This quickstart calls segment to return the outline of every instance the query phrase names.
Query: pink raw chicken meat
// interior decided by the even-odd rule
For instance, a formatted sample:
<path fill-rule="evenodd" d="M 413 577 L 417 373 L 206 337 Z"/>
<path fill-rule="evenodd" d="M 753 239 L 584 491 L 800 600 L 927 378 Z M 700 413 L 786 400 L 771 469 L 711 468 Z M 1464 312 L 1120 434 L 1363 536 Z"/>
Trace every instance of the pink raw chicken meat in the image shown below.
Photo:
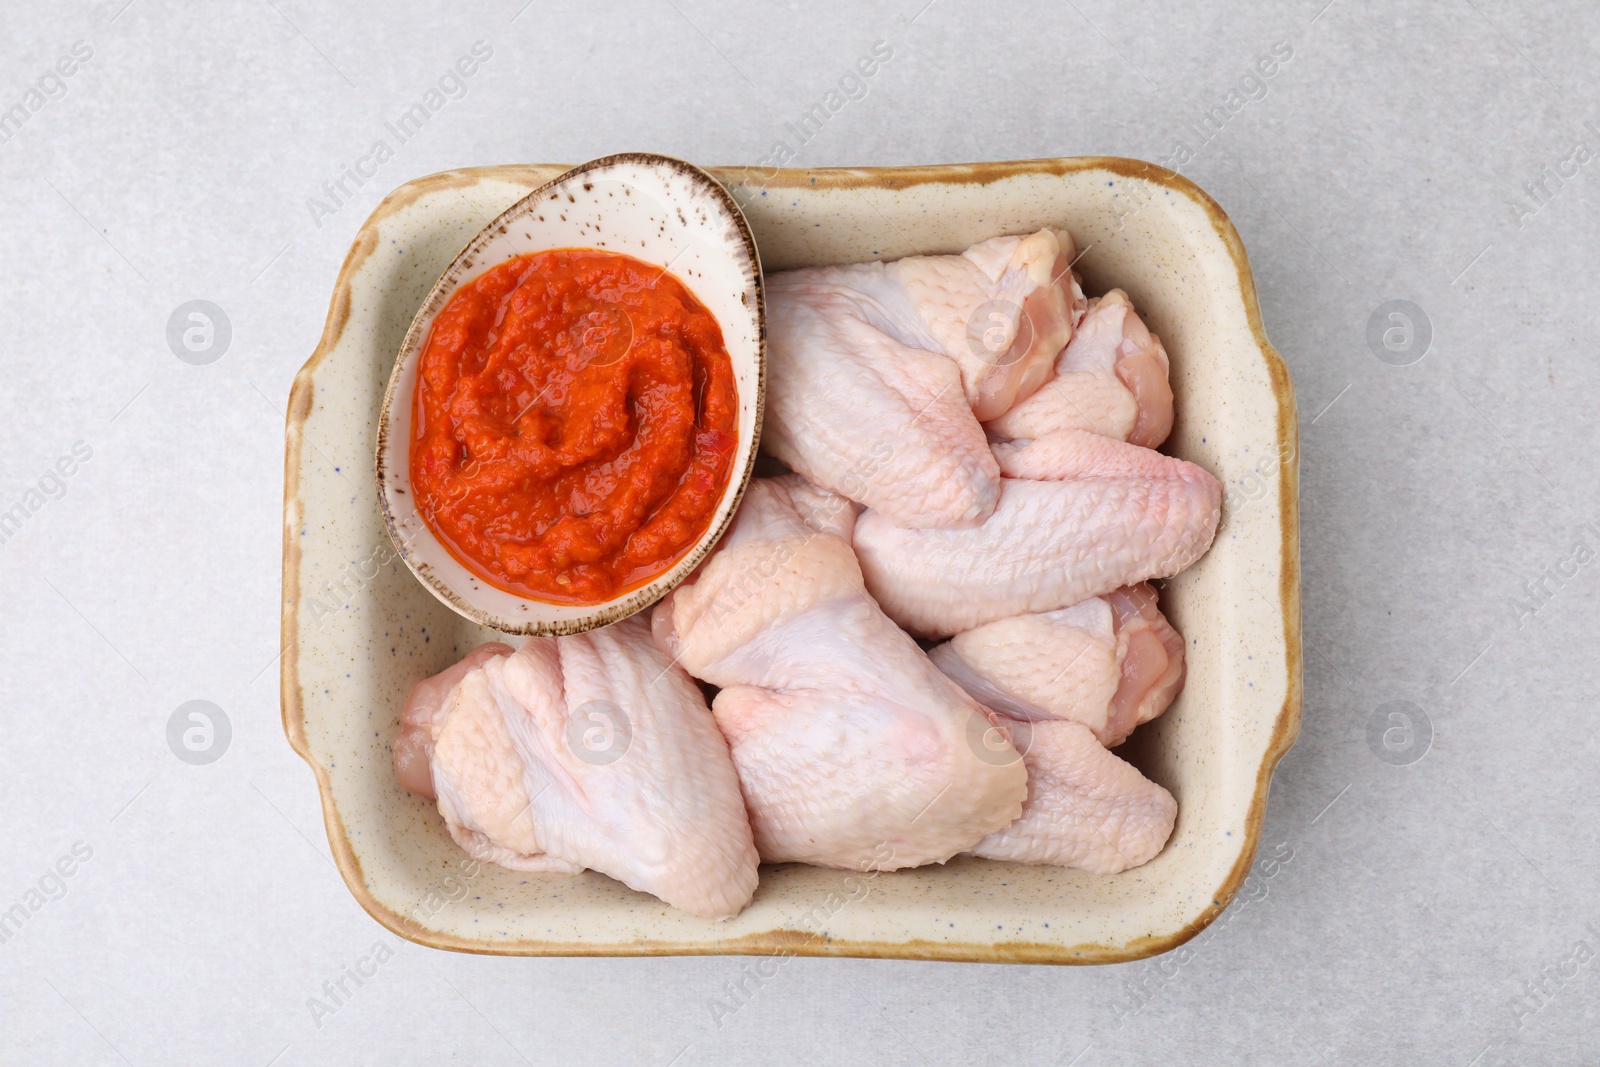
<path fill-rule="evenodd" d="M 1028 795 L 1020 819 L 981 841 L 971 852 L 978 857 L 1030 864 L 1048 864 L 1076 868 L 1098 874 L 1113 874 L 1141 865 L 1159 853 L 1172 833 L 1178 805 L 1168 791 L 1144 777 L 1135 767 L 1106 750 L 1087 727 L 1075 722 L 1057 720 L 1036 722 L 1014 721 L 1007 724 L 1012 742 L 1022 753 L 1028 772 Z"/>
<path fill-rule="evenodd" d="M 855 523 L 854 544 L 868 588 L 889 616 L 915 635 L 946 636 L 1018 614 L 1054 611 L 1129 584 L 1174 575 L 1198 560 L 1209 548 L 1220 516 L 1221 486 L 1215 477 L 1194 464 L 1085 431 L 1065 431 L 1030 441 L 997 444 L 993 449 L 1004 477 L 996 510 L 982 525 L 971 529 L 910 529 L 898 526 L 885 514 L 869 510 Z"/>
<path fill-rule="evenodd" d="M 432 723 L 441 716 L 446 703 L 463 677 L 488 659 L 497 656 L 510 655 L 514 650 L 508 645 L 496 641 L 477 646 L 464 658 L 438 674 L 417 682 L 411 690 L 401 715 L 401 731 L 391 748 L 397 778 L 402 787 L 415 794 L 436 800 L 432 774 L 433 745 Z"/>
<path fill-rule="evenodd" d="M 929 652 L 932 661 L 984 706 L 1011 717 L 1030 720 L 1066 719 L 1084 724 L 1106 747 L 1120 744 L 1134 728 L 1166 711 L 1183 683 L 1183 640 L 1158 611 L 1155 591 L 1142 583 L 1053 612 L 1020 615 L 992 622 L 960 634 Z"/>
<path fill-rule="evenodd" d="M 1065 232 L 1049 230 L 985 241 L 959 256 L 914 256 L 892 262 L 809 268 L 768 277 L 770 383 L 763 440 L 764 449 L 815 483 L 878 509 L 907 526 L 956 527 L 979 523 L 994 507 L 999 478 L 978 420 L 999 415 L 1043 384 L 1086 304 L 1069 268 L 1073 244 Z"/>
<path fill-rule="evenodd" d="M 889 870 L 948 860 L 1016 819 L 1026 788 L 1026 771 L 1007 744 L 992 753 L 981 744 L 992 723 L 985 712 L 934 667 L 914 641 L 885 617 L 866 592 L 847 539 L 855 511 L 848 502 L 792 476 L 751 482 L 732 528 L 709 563 L 656 607 L 653 622 L 658 641 L 694 675 L 720 687 L 712 709 L 730 745 L 762 859 L 864 870 Z"/>
<path fill-rule="evenodd" d="M 1147 329 L 1124 292 L 1114 289 L 1093 301 L 1071 341 L 1054 361 L 1054 376 L 1040 389 L 1024 397 L 985 426 L 996 437 L 1023 439 L 1069 429 L 1087 430 L 1150 448 L 1158 447 L 1170 433 L 1174 414 L 1168 357 L 1158 337 Z"/>
<path fill-rule="evenodd" d="M 561 638 L 529 638 L 514 655 L 503 645 L 484 645 L 447 671 L 414 687 L 394 749 L 396 772 L 403 786 L 436 800 L 451 836 L 472 856 L 517 870 L 575 872 L 591 868 L 703 918 L 724 918 L 738 913 L 756 889 L 758 861 L 734 768 L 698 685 L 656 648 L 642 615 L 589 633 Z M 419 754 L 431 771 L 425 778 L 419 771 Z"/>

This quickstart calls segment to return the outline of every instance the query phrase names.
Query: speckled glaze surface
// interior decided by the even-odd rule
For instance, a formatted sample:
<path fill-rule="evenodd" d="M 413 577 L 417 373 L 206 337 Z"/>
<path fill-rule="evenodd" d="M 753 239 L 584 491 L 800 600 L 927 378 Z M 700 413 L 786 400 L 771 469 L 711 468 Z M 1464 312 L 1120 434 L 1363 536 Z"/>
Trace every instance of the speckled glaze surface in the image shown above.
<path fill-rule="evenodd" d="M 786 953 L 1004 962 L 1097 963 L 1131 960 L 1171 949 L 1203 930 L 1235 896 L 1253 859 L 1273 768 L 1299 732 L 1301 690 L 1296 413 L 1286 369 L 1265 338 L 1244 250 L 1221 208 L 1188 180 L 1136 160 L 1084 158 L 933 167 L 842 170 L 712 169 L 744 208 L 767 269 L 961 250 L 986 237 L 1064 224 L 1078 241 L 1087 292 L 1124 287 L 1170 352 L 1178 421 L 1164 450 L 1207 466 L 1228 488 L 1221 527 L 1209 556 L 1164 587 L 1161 605 L 1188 640 L 1188 683 L 1173 708 L 1118 749 L 1178 798 L 1178 824 L 1163 854 L 1144 866 L 1112 877 L 970 859 L 871 877 L 846 887 L 847 873 L 793 865 L 764 867 L 754 903 L 734 920 L 701 921 L 599 875 L 533 876 L 472 865 L 450 840 L 433 806 L 400 790 L 392 777 L 389 746 L 408 687 L 495 635 L 442 605 L 393 555 L 372 484 L 353 489 L 308 443 L 328 442 L 344 454 L 372 454 L 378 412 L 396 351 L 433 283 L 471 237 L 508 206 L 563 171 L 563 166 L 511 166 L 442 173 L 407 184 L 384 201 L 362 228 L 338 278 L 323 340 L 294 383 L 287 428 L 282 685 L 285 731 L 316 774 L 333 854 L 354 895 L 380 923 L 420 943 L 463 951 L 518 954 Z"/>
<path fill-rule="evenodd" d="M 764 397 L 764 297 L 758 253 L 748 226 L 734 199 L 704 170 L 669 157 L 632 152 L 590 161 L 544 184 L 493 218 L 448 265 L 417 311 L 399 349 L 380 410 L 375 460 L 382 517 L 396 547 L 415 576 L 440 600 L 474 622 L 511 634 L 561 635 L 580 632 L 615 622 L 650 606 L 681 582 L 714 546 L 731 520 L 755 462 Z M 461 288 L 486 271 L 518 256 L 572 246 L 619 252 L 673 273 L 718 320 L 734 373 L 740 402 L 738 440 L 731 477 L 705 534 L 676 564 L 642 587 L 599 605 L 551 604 L 516 595 L 482 580 L 449 552 L 419 515 L 409 475 L 413 404 L 421 352 L 436 317 Z"/>

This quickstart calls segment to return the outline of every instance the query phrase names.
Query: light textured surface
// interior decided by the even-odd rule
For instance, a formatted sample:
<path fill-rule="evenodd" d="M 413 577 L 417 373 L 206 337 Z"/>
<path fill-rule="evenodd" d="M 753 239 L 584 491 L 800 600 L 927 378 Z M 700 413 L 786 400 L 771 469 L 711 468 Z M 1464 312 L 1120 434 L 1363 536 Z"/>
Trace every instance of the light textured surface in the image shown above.
<path fill-rule="evenodd" d="M 297 2 L 195 6 L 113 0 L 12 12 L 0 37 L 0 104 L 18 101 L 81 39 L 93 54 L 0 150 L 0 257 L 6 318 L 0 494 L 9 509 L 81 440 L 92 453 L 0 547 L 7 749 L 0 762 L 9 831 L 0 844 L 0 905 L 52 895 L 0 949 L 4 1062 L 525 1062 L 736 1063 L 766 1057 L 881 1063 L 1407 1062 L 1562 1063 L 1587 1059 L 1599 1022 L 1595 765 L 1596 421 L 1595 173 L 1572 149 L 1600 150 L 1593 8 L 1524 3 L 1153 5 L 792 5 L 754 17 L 700 3 L 407 5 L 348 12 Z M 580 158 L 645 147 L 704 162 L 764 162 L 783 138 L 798 165 L 907 163 L 1101 153 L 1178 163 L 1228 209 L 1252 256 L 1269 334 L 1292 368 L 1301 405 L 1307 698 L 1301 741 L 1279 769 L 1256 870 L 1234 907 L 1188 948 L 1150 962 L 1089 970 L 801 959 L 514 960 L 451 955 L 398 945 L 358 910 L 329 861 L 309 770 L 282 741 L 276 691 L 282 420 L 289 380 L 318 338 L 331 282 L 354 230 L 383 193 L 409 178 L 455 165 Z M 220 704 L 233 724 L 226 755 L 211 767 L 180 763 L 166 742 L 168 717 L 192 698 Z M 173 310 L 195 298 L 221 305 L 233 325 L 228 351 L 207 367 L 176 360 L 165 335 Z M 790 129 L 882 40 L 894 53 L 802 146 Z M 390 130 L 479 39 L 494 52 L 418 132 Z M 1427 356 L 1397 367 L 1405 327 L 1373 314 L 1391 299 L 1421 305 L 1432 333 Z M 348 199 L 321 189 L 348 165 L 370 174 Z"/>

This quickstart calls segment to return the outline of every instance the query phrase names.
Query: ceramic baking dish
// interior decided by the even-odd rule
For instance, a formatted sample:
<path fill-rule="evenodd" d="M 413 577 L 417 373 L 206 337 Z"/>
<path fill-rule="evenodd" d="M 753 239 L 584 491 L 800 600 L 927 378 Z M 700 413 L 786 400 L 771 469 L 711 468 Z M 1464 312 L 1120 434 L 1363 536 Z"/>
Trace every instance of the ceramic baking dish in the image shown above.
<path fill-rule="evenodd" d="M 406 329 L 430 288 L 469 238 L 509 205 L 567 168 L 559 165 L 502 166 L 441 173 L 406 184 L 383 201 L 361 228 L 339 274 L 322 340 L 295 380 L 289 405 L 286 452 L 282 704 L 286 734 L 315 772 L 333 855 L 355 898 L 383 925 L 419 943 L 456 950 L 513 954 L 607 955 L 761 953 L 1067 963 L 1123 962 L 1171 949 L 1201 931 L 1233 899 L 1253 860 L 1273 769 L 1299 731 L 1301 693 L 1296 414 L 1288 372 L 1264 336 L 1249 267 L 1236 231 L 1218 205 L 1188 180 L 1149 164 L 1109 157 L 925 167 L 798 170 L 712 169 L 745 208 L 765 270 L 960 250 L 987 237 L 1064 224 L 1077 239 L 1086 292 L 1123 287 L 1170 352 L 1178 421 L 1164 450 L 1207 467 L 1228 487 L 1221 527 L 1209 556 L 1162 588 L 1162 608 L 1188 640 L 1188 683 L 1173 708 L 1118 749 L 1179 800 L 1177 827 L 1163 854 L 1144 866 L 1112 877 L 972 859 L 869 877 L 797 865 L 763 867 L 755 902 L 729 922 L 701 921 L 600 875 L 533 876 L 472 864 L 448 837 L 434 807 L 396 786 L 388 749 L 408 687 L 493 635 L 440 604 L 398 560 L 380 518 L 372 462 L 379 403 Z"/>

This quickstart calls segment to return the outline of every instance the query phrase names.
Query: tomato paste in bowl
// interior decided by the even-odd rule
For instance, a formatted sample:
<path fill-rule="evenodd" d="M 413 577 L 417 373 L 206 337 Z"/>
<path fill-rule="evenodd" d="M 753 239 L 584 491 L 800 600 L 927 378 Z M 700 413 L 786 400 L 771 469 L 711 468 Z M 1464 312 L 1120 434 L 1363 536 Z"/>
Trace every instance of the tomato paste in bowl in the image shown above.
<path fill-rule="evenodd" d="M 732 365 L 716 319 L 673 274 L 624 254 L 562 248 L 516 257 L 486 271 L 458 290 L 434 321 L 422 354 L 414 399 L 410 470 L 418 511 L 459 562 L 500 589 L 554 603 L 599 604 L 645 584 L 679 560 L 707 530 L 732 471 L 740 415 Z"/>
<path fill-rule="evenodd" d="M 730 523 L 756 458 L 765 382 L 765 308 L 759 258 L 745 218 L 728 192 L 704 171 L 668 157 L 631 153 L 585 163 L 513 203 L 471 240 L 429 292 L 401 345 L 380 412 L 376 456 L 380 507 L 387 530 L 410 570 L 434 595 L 467 618 L 505 633 L 555 635 L 580 632 L 623 619 L 660 599 L 700 563 Z"/>

